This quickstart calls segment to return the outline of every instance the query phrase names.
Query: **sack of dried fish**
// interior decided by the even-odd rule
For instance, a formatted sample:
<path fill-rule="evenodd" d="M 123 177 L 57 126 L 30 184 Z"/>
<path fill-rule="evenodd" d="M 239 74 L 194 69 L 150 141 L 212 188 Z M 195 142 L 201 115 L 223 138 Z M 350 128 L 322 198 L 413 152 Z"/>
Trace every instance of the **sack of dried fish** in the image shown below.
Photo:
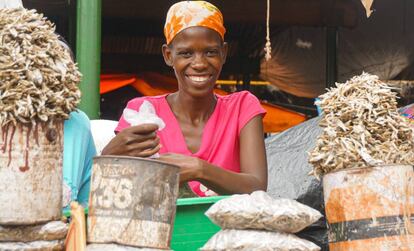
<path fill-rule="evenodd" d="M 53 24 L 34 10 L 29 10 L 22 8 L 15 9 L 0 9 L 0 127 L 12 123 L 32 124 L 36 121 L 43 122 L 60 119 L 67 119 L 70 112 L 74 110 L 80 99 L 80 93 L 78 86 L 81 76 L 76 65 L 71 58 L 67 50 L 60 43 Z"/>
<path fill-rule="evenodd" d="M 314 167 L 313 174 L 319 176 L 336 170 L 372 166 L 383 164 L 414 164 L 414 144 L 413 131 L 407 119 L 398 114 L 396 93 L 386 84 L 379 80 L 377 76 L 364 73 L 359 76 L 355 76 L 344 84 L 336 83 L 337 88 L 332 88 L 322 95 L 317 103 L 322 108 L 323 116 L 320 125 L 324 130 L 317 140 L 316 147 L 309 153 L 309 161 Z"/>
<path fill-rule="evenodd" d="M 225 229 L 254 229 L 294 233 L 298 232 L 315 222 L 322 217 L 321 213 L 314 209 L 293 200 L 287 199 L 273 199 L 268 194 L 263 191 L 256 191 L 251 194 L 235 195 L 217 202 L 205 213 L 214 223 Z"/>
<path fill-rule="evenodd" d="M 318 246 L 306 240 L 301 239 L 292 234 L 262 231 L 252 230 L 221 230 L 212 237 L 200 250 L 203 251 L 260 251 L 315 251 L 321 250 Z"/>

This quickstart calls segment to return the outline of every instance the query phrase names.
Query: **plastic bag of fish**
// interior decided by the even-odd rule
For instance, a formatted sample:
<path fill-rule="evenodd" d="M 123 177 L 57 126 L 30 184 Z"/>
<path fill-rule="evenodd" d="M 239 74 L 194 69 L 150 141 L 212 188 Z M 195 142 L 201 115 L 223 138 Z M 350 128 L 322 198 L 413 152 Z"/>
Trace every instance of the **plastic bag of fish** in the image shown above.
<path fill-rule="evenodd" d="M 203 251 L 276 251 L 317 251 L 321 249 L 312 242 L 299 238 L 292 234 L 274 232 L 251 230 L 234 230 L 231 229 L 227 230 L 221 230 L 210 239 L 200 250 Z"/>
<path fill-rule="evenodd" d="M 224 229 L 254 229 L 276 231 L 290 233 L 296 233 L 300 231 L 315 222 L 322 217 L 321 213 L 316 210 L 291 199 L 274 199 L 266 193 L 262 191 L 257 191 L 250 194 L 234 195 L 228 198 L 220 200 L 213 205 L 206 211 L 206 215 L 217 225 Z"/>
<path fill-rule="evenodd" d="M 139 247 L 126 246 L 115 244 L 90 244 L 86 247 L 86 251 L 170 251 L 168 250 L 162 249 L 158 249 Z"/>

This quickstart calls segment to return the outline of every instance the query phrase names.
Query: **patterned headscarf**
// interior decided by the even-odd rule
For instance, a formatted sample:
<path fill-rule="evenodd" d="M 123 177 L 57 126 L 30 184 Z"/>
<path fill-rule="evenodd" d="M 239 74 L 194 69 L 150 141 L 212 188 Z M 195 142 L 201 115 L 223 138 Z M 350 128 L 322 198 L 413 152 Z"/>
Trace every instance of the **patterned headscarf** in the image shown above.
<path fill-rule="evenodd" d="M 200 26 L 209 28 L 219 33 L 223 41 L 224 39 L 224 35 L 226 30 L 223 23 L 223 18 L 222 14 L 219 9 L 210 3 L 203 1 L 181 1 L 171 6 L 167 14 L 166 22 L 164 28 L 164 35 L 165 35 L 167 44 L 169 44 L 178 33 L 187 28 L 196 26 Z"/>

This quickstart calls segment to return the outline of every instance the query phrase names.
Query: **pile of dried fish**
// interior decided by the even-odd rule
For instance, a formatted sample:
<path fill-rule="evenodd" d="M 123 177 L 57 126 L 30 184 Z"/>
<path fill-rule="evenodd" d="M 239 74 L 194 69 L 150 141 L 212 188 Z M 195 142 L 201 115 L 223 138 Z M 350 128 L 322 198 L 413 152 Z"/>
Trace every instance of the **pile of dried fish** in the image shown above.
<path fill-rule="evenodd" d="M 344 84 L 337 84 L 337 88 L 332 88 L 326 93 L 320 96 L 318 103 L 323 111 L 323 117 L 320 124 L 324 132 L 318 137 L 315 148 L 311 151 L 309 161 L 314 167 L 313 174 L 318 176 L 336 170 L 371 166 L 383 164 L 414 164 L 414 133 L 407 120 L 397 112 L 397 96 L 388 85 L 380 81 L 377 76 L 364 73 L 359 76 L 355 76 Z"/>
<path fill-rule="evenodd" d="M 0 9 L 0 125 L 4 126 L 10 123 L 33 123 L 38 120 L 44 122 L 59 119 L 66 119 L 71 111 L 75 109 L 80 99 L 80 93 L 78 86 L 81 76 L 76 65 L 71 58 L 69 53 L 61 44 L 58 39 L 58 35 L 54 33 L 55 29 L 52 23 L 34 10 L 21 9 Z"/>

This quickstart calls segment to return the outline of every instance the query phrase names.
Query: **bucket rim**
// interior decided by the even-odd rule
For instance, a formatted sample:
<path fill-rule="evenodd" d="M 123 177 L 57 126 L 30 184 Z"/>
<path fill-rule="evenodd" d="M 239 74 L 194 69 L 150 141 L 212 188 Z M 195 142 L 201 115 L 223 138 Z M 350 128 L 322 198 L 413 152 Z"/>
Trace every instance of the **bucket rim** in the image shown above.
<path fill-rule="evenodd" d="M 414 168 L 414 165 L 406 164 L 396 164 L 392 163 L 394 164 L 380 164 L 372 166 L 367 165 L 366 167 L 363 167 L 349 168 L 337 170 L 324 174 L 323 177 L 328 176 L 332 174 L 340 173 L 345 172 L 352 172 L 367 171 L 371 171 L 375 169 L 386 168 L 392 168 L 404 166 L 408 166 Z"/>
<path fill-rule="evenodd" d="M 122 159 L 137 160 L 141 160 L 156 163 L 170 166 L 176 168 L 180 169 L 181 168 L 177 165 L 169 163 L 159 160 L 149 158 L 137 157 L 130 156 L 114 155 L 99 155 L 101 156 L 97 156 L 93 157 L 93 160 L 98 159 Z"/>

